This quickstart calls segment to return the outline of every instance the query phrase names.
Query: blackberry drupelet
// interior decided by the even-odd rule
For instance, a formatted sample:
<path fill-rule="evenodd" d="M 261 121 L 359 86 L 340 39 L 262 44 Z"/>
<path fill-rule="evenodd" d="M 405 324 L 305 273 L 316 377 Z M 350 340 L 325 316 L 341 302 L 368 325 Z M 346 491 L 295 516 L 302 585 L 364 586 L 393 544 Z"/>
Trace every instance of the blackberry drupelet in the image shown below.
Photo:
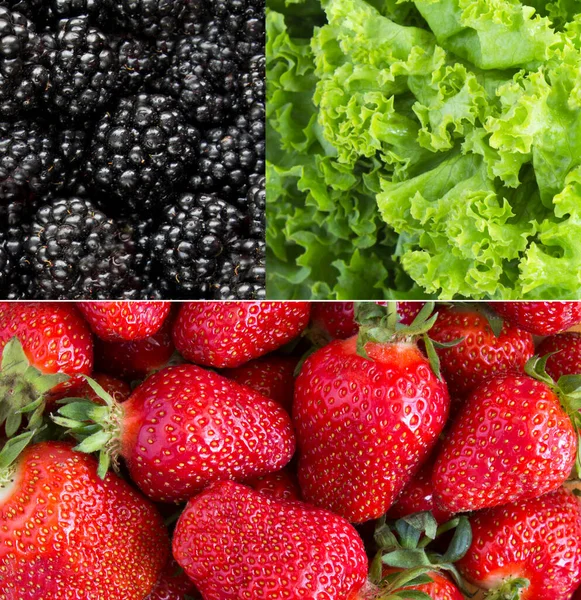
<path fill-rule="evenodd" d="M 121 297 L 134 283 L 132 272 L 134 256 L 134 245 L 130 233 L 119 227 L 117 223 L 98 210 L 90 201 L 80 198 L 58 199 L 40 208 L 33 219 L 30 236 L 26 243 L 26 252 L 32 273 L 28 296 L 37 299 L 76 299 L 83 298 L 104 299 Z"/>
<path fill-rule="evenodd" d="M 164 202 L 185 179 L 188 171 L 195 163 L 198 132 L 193 126 L 187 124 L 186 119 L 171 98 L 160 95 L 141 94 L 133 97 L 122 99 L 114 111 L 103 116 L 97 125 L 89 159 L 87 163 L 87 172 L 92 179 L 95 187 L 117 204 L 121 201 L 120 211 L 127 213 L 137 212 L 143 215 L 152 209 L 161 209 Z"/>
<path fill-rule="evenodd" d="M 165 274 L 164 278 L 173 293 L 171 297 L 180 298 L 205 298 L 211 294 L 211 289 L 230 251 L 230 247 L 238 241 L 246 226 L 245 217 L 234 207 L 213 195 L 185 193 L 179 197 L 176 204 L 167 211 L 165 220 L 153 238 L 152 248 L 153 254 L 160 263 Z"/>
<path fill-rule="evenodd" d="M 264 138 L 259 136 L 264 129 L 263 123 L 258 124 L 243 117 L 239 117 L 234 125 L 224 128 L 218 128 L 207 131 L 199 146 L 199 155 L 200 159 L 197 173 L 190 178 L 190 189 L 214 192 L 229 202 L 234 203 L 241 208 L 245 209 L 247 192 L 252 174 L 259 173 L 264 173 Z"/>
<path fill-rule="evenodd" d="M 35 31 L 33 23 L 20 13 L 10 11 L 7 7 L 0 6 L 0 118 L 13 117 L 20 113 L 36 108 L 49 81 L 49 57 L 46 51 L 44 42 Z"/>
<path fill-rule="evenodd" d="M 41 195 L 49 190 L 52 184 L 59 181 L 63 171 L 63 160 L 54 131 L 47 123 L 40 120 L 32 121 L 20 120 L 12 123 L 0 122 L 0 202 L 8 200 L 15 200 L 24 197 Z"/>
<path fill-rule="evenodd" d="M 110 101 L 116 88 L 119 75 L 119 65 L 118 56 L 114 49 L 108 36 L 91 25 L 87 16 L 60 20 L 57 37 L 50 52 L 50 56 L 52 64 L 51 81 L 45 92 L 45 99 L 48 105 L 65 118 L 85 119 L 90 115 L 103 109 Z"/>
<path fill-rule="evenodd" d="M 139 35 L 155 38 L 166 38 L 175 34 L 179 27 L 186 12 L 186 6 L 189 0 L 120 0 L 114 3 L 115 21 L 119 28 L 127 30 Z"/>

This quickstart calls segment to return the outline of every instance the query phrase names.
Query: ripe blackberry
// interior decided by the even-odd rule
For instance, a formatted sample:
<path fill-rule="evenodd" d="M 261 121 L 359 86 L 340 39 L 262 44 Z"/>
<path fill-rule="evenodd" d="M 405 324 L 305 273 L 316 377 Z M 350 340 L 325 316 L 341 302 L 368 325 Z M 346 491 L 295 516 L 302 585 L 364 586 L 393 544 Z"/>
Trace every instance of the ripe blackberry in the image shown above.
<path fill-rule="evenodd" d="M 134 246 L 130 235 L 100 211 L 88 200 L 80 198 L 70 198 L 57 200 L 40 208 L 33 219 L 30 236 L 26 243 L 26 252 L 32 273 L 32 277 L 29 292 L 30 296 L 37 299 L 69 299 L 90 298 L 97 299 L 118 298 L 132 283 L 132 271 L 134 256 Z"/>
<path fill-rule="evenodd" d="M 207 12 L 209 9 L 209 3 L 205 2 L 205 0 L 189 0 L 187 3 L 186 10 L 183 16 L 181 30 L 185 35 L 197 35 L 203 31 L 203 25 L 206 21 Z"/>
<path fill-rule="evenodd" d="M 23 258 L 24 252 L 24 245 L 29 229 L 29 225 L 26 219 L 29 208 L 22 202 L 12 202 L 0 207 L 0 220 L 4 225 L 0 232 L 0 299 L 18 299 L 23 296 L 27 283 L 25 274 L 20 268 L 20 262 Z"/>
<path fill-rule="evenodd" d="M 208 40 L 228 39 L 231 47 L 235 49 L 237 55 L 247 59 L 253 56 L 264 52 L 264 18 L 265 4 L 264 0 L 217 0 L 212 3 L 211 8 L 214 17 L 205 25 L 205 35 Z"/>
<path fill-rule="evenodd" d="M 195 128 L 187 124 L 184 116 L 177 108 L 174 101 L 166 96 L 142 94 L 133 97 L 122 99 L 114 111 L 103 116 L 97 125 L 87 166 L 87 171 L 97 189 L 117 204 L 121 201 L 119 209 L 128 213 L 134 212 L 145 214 L 149 210 L 161 207 L 162 203 L 186 177 L 188 169 L 194 164 L 198 134 Z"/>
<path fill-rule="evenodd" d="M 44 94 L 47 103 L 67 118 L 71 117 L 77 119 L 83 118 L 104 108 L 111 99 L 117 85 L 119 70 L 118 56 L 111 44 L 109 37 L 91 25 L 87 16 L 60 20 L 58 34 L 49 54 L 52 62 L 51 83 Z"/>
<path fill-rule="evenodd" d="M 186 11 L 187 0 L 120 0 L 114 3 L 115 20 L 119 28 L 141 35 L 154 38 L 166 38 L 172 35 L 177 31 Z"/>
<path fill-rule="evenodd" d="M 37 107 L 49 80 L 49 58 L 46 52 L 44 42 L 35 32 L 33 23 L 20 13 L 10 11 L 7 7 L 0 6 L 0 116 L 7 117 L 12 117 L 20 113 Z"/>
<path fill-rule="evenodd" d="M 228 255 L 230 246 L 238 240 L 245 228 L 245 217 L 234 207 L 213 195 L 185 193 L 179 197 L 177 203 L 167 211 L 165 220 L 153 238 L 152 248 L 154 256 L 159 260 L 163 269 L 166 281 L 175 293 L 170 297 L 189 298 L 203 298 L 208 296 L 225 259 Z"/>
<path fill-rule="evenodd" d="M 106 24 L 112 15 L 113 5 L 113 0 L 49 0 L 48 5 L 51 16 L 59 20 L 79 16 L 87 15 L 93 23 L 101 25 Z"/>
<path fill-rule="evenodd" d="M 12 123 L 0 122 L 0 200 L 15 200 L 24 196 L 35 195 L 41 195 L 49 190 L 53 183 L 59 181 L 63 171 L 63 160 L 54 131 L 45 123 L 39 120 L 33 121 L 20 120 Z"/>
<path fill-rule="evenodd" d="M 29 19 L 36 24 L 43 23 L 47 15 L 46 10 L 47 6 L 45 0 L 1 0 L 0 5 L 8 7 L 12 11 L 18 12 L 24 15 Z"/>
<path fill-rule="evenodd" d="M 129 289 L 123 295 L 123 299 L 159 300 L 172 297 L 167 284 L 164 280 L 163 274 L 159 269 L 159 264 L 155 261 L 152 247 L 154 234 L 157 224 L 157 219 L 135 214 L 129 216 L 123 224 L 131 233 L 135 248 L 133 273 L 139 283 L 138 289 Z"/>
<path fill-rule="evenodd" d="M 245 104 L 251 108 L 257 103 L 264 104 L 265 100 L 265 57 L 263 54 L 254 56 L 249 61 L 248 71 L 242 75 L 241 79 L 242 97 Z"/>
<path fill-rule="evenodd" d="M 264 173 L 264 138 L 260 139 L 253 130 L 254 124 L 247 121 L 244 117 L 239 117 L 235 124 L 225 128 L 218 128 L 207 131 L 199 146 L 199 155 L 200 159 L 197 173 L 190 178 L 190 185 L 191 189 L 217 193 L 222 198 L 243 208 L 246 204 L 246 199 L 251 173 Z"/>
<path fill-rule="evenodd" d="M 224 262 L 220 273 L 212 287 L 212 298 L 216 300 L 260 300 L 266 298 L 265 279 L 266 275 L 265 262 L 265 241 L 251 240 L 238 240 L 230 246 L 230 253 Z"/>
<path fill-rule="evenodd" d="M 248 214 L 250 219 L 249 230 L 251 238 L 264 241 L 265 237 L 266 219 L 265 221 L 266 201 L 265 177 L 261 176 L 255 184 L 250 187 L 247 197 L 248 203 Z"/>
<path fill-rule="evenodd" d="M 156 84 L 157 89 L 177 99 L 180 107 L 191 120 L 200 124 L 215 124 L 223 122 L 229 114 L 236 111 L 238 104 L 239 76 L 239 68 L 234 50 L 220 41 L 209 41 L 201 35 L 183 37 L 178 40 L 171 65 L 166 74 Z"/>
<path fill-rule="evenodd" d="M 156 42 L 152 40 L 140 39 L 126 34 L 114 36 L 112 43 L 113 47 L 118 54 L 119 66 L 119 75 L 117 85 L 121 95 L 126 96 L 137 92 L 143 87 L 159 77 L 160 73 L 168 68 L 171 60 L 170 52 L 173 48 L 173 44 L 169 45 L 162 41 Z"/>

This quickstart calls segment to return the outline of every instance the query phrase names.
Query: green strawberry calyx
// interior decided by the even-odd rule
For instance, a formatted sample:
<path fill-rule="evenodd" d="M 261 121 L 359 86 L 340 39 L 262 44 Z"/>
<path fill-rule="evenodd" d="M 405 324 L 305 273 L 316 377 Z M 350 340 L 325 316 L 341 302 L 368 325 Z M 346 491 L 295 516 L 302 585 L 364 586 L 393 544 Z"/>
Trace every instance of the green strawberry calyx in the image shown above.
<path fill-rule="evenodd" d="M 577 434 L 577 448 L 576 467 L 575 467 L 577 478 L 581 479 L 581 374 L 563 375 L 555 382 L 553 378 L 546 372 L 546 366 L 548 359 L 556 352 L 551 352 L 542 357 L 536 355 L 529 359 L 525 366 L 525 370 L 526 374 L 547 385 L 558 397 L 564 410 L 568 415 Z"/>
<path fill-rule="evenodd" d="M 31 442 L 37 438 L 39 433 L 45 428 L 42 426 L 37 429 L 26 431 L 18 435 L 7 440 L 0 451 L 0 500 L 5 493 L 9 493 L 10 489 L 14 482 L 17 467 L 15 463 L 22 452 Z"/>
<path fill-rule="evenodd" d="M 427 511 L 413 514 L 395 521 L 388 521 L 385 516 L 378 520 L 374 536 L 375 543 L 378 549 L 370 568 L 370 581 L 377 585 L 379 590 L 375 600 L 389 600 L 408 596 L 402 595 L 406 590 L 400 591 L 402 587 L 422 585 L 433 581 L 428 573 L 444 572 L 451 577 L 462 592 L 469 596 L 464 582 L 454 564 L 466 554 L 472 542 L 472 533 L 468 518 L 464 516 L 457 517 L 439 526 L 431 513 Z M 454 533 L 446 551 L 442 554 L 433 549 L 432 542 L 453 529 Z M 383 572 L 384 565 L 402 570 L 384 577 Z M 429 600 L 430 596 L 422 592 L 414 592 L 413 598 Z"/>
<path fill-rule="evenodd" d="M 45 374 L 35 367 L 31 365 L 18 338 L 14 337 L 8 341 L 3 350 L 0 368 L 0 425 L 4 425 L 6 437 L 10 438 L 19 431 L 25 420 L 27 430 L 35 430 L 41 426 L 46 403 L 46 394 L 57 385 L 68 380 L 69 376 L 63 373 Z"/>
<path fill-rule="evenodd" d="M 94 380 L 85 375 L 86 381 L 96 394 L 104 401 L 105 405 L 100 405 L 85 398 L 69 398 L 58 401 L 62 405 L 52 419 L 57 425 L 66 429 L 68 435 L 72 435 L 79 443 L 73 450 L 90 454 L 97 453 L 99 458 L 98 474 L 101 478 L 105 477 L 110 467 L 118 472 L 119 466 L 121 428 L 124 414 L 122 406 Z"/>
<path fill-rule="evenodd" d="M 452 347 L 462 342 L 463 338 L 444 343 L 433 340 L 429 337 L 428 333 L 438 318 L 438 313 L 434 312 L 435 302 L 426 302 L 411 324 L 407 325 L 401 323 L 397 310 L 397 303 L 389 302 L 385 306 L 367 302 L 356 302 L 354 308 L 356 321 L 360 327 L 357 339 L 357 353 L 367 359 L 371 359 L 366 351 L 366 346 L 369 342 L 385 344 L 402 342 L 409 343 L 419 338 L 423 340 L 428 360 L 433 371 L 439 380 L 443 380 L 440 368 L 440 361 L 435 348 L 447 348 Z"/>
<path fill-rule="evenodd" d="M 527 589 L 530 583 L 527 578 L 508 578 L 501 586 L 489 592 L 485 595 L 485 600 L 520 600 L 523 590 Z"/>

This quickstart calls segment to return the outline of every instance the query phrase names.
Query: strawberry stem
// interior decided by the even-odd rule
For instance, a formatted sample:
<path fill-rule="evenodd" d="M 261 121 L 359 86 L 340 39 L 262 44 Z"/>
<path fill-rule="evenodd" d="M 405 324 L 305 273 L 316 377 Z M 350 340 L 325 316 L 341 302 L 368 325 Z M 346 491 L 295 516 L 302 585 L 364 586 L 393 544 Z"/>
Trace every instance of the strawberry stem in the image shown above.
<path fill-rule="evenodd" d="M 25 419 L 27 429 L 34 430 L 41 426 L 45 407 L 45 394 L 57 385 L 68 380 L 68 375 L 62 373 L 44 374 L 31 365 L 18 338 L 14 337 L 4 346 L 0 371 L 0 425 L 4 424 L 5 434 L 9 438 L 15 435 L 21 428 Z"/>
<path fill-rule="evenodd" d="M 0 452 L 0 498 L 3 490 L 13 483 L 14 477 L 16 470 L 15 463 L 18 458 L 24 449 L 29 445 L 36 435 L 42 431 L 44 426 L 36 430 L 27 431 L 15 437 L 13 437 L 6 442 Z"/>
<path fill-rule="evenodd" d="M 522 590 L 527 589 L 530 583 L 528 579 L 522 578 L 512 578 L 505 581 L 500 588 L 497 588 L 489 592 L 485 596 L 485 600 L 520 600 Z"/>
<path fill-rule="evenodd" d="M 59 402 L 64 404 L 51 419 L 58 425 L 66 429 L 79 443 L 74 449 L 78 451 L 91 454 L 98 453 L 99 464 L 98 469 L 98 475 L 103 479 L 111 466 L 117 473 L 119 469 L 120 441 L 120 434 L 124 411 L 122 406 L 94 380 L 89 377 L 85 376 L 89 385 L 97 395 L 105 402 L 105 406 L 90 402 L 85 399 L 71 398 Z"/>

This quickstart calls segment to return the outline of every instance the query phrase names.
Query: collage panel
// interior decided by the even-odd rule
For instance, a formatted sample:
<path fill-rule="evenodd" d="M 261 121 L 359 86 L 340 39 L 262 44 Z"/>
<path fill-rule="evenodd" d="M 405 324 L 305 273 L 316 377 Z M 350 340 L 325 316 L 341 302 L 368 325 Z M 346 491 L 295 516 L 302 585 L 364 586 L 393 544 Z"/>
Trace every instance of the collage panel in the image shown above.
<path fill-rule="evenodd" d="M 265 145 L 264 0 L 23 0 L 0 1 L 0 298 L 43 300 L 76 299 L 259 299 L 265 297 L 264 207 L 265 201 L 264 159 Z"/>
<path fill-rule="evenodd" d="M 576 243 L 580 208 L 581 4 L 565 0 L 0 0 L 0 600 L 581 600 L 581 258 Z"/>
<path fill-rule="evenodd" d="M 267 295 L 273 299 L 531 299 L 577 299 L 581 297 L 581 257 L 578 246 L 581 104 L 579 100 L 579 74 L 581 67 L 580 4 L 562 0 L 267 0 Z"/>
<path fill-rule="evenodd" d="M 581 302 L 309 302 L 305 301 L 147 302 L 0 302 L 0 598 L 10 600 L 275 600 L 577 600 L 581 592 L 581 514 L 578 452 L 581 360 Z"/>

